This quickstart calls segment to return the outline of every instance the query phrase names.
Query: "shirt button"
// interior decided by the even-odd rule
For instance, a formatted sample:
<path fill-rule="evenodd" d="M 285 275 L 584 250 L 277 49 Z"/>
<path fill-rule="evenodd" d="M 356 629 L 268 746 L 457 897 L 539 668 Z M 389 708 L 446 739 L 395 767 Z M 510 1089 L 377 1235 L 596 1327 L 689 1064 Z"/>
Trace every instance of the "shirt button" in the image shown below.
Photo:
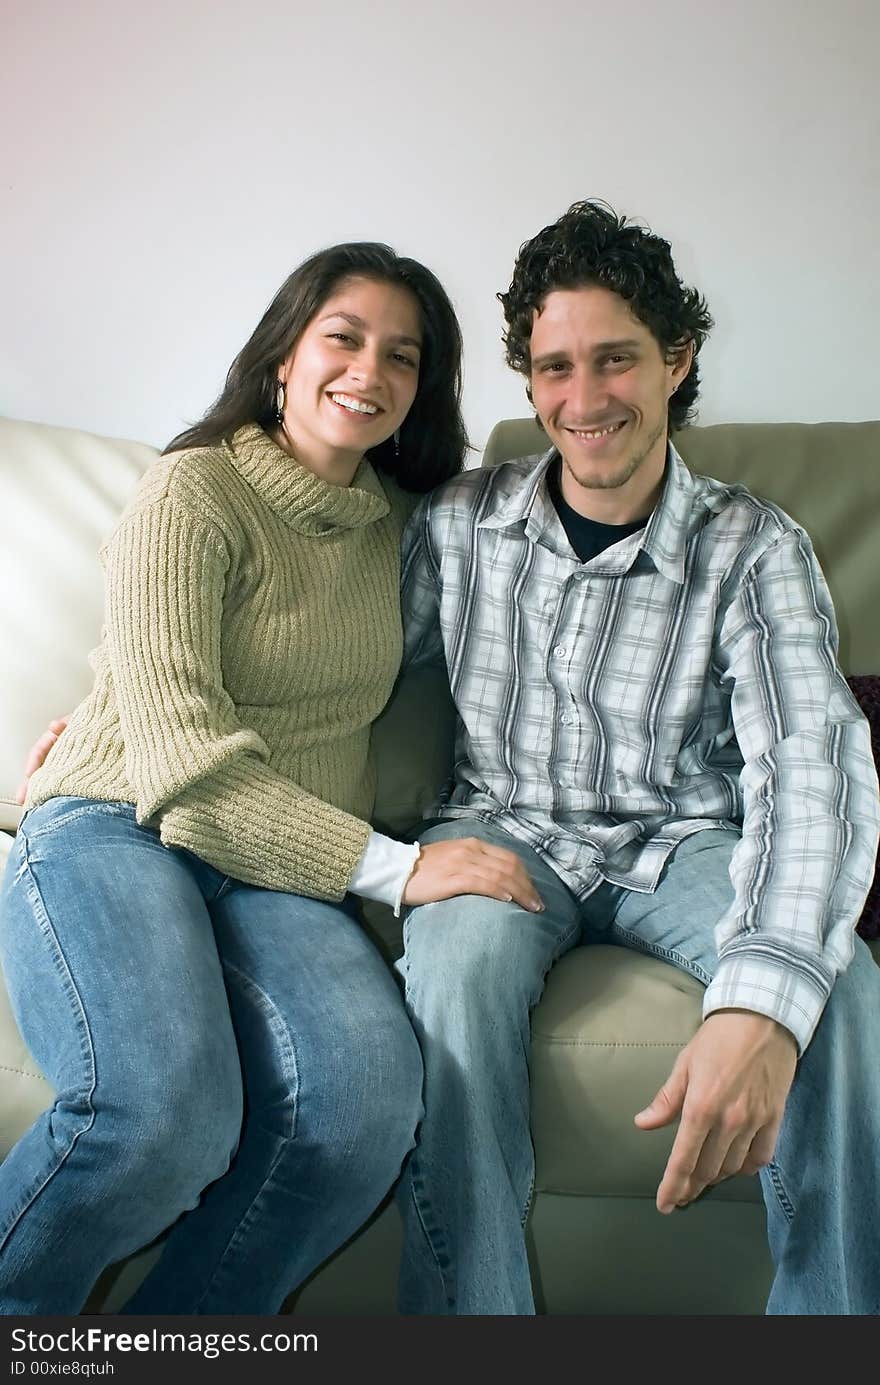
<path fill-rule="evenodd" d="M 573 717 L 568 714 L 563 714 L 560 718 L 561 724 L 567 726 L 573 723 Z"/>
<path fill-rule="evenodd" d="M 554 656 L 559 657 L 564 657 L 567 652 L 566 647 L 562 645 L 558 645 L 553 648 L 553 652 Z"/>

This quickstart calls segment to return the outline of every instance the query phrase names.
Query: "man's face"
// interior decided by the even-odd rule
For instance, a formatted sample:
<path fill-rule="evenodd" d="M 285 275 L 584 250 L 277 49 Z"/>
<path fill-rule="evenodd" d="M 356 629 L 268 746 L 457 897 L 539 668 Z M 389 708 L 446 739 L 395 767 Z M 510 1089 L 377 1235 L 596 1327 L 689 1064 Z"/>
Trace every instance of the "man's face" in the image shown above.
<path fill-rule="evenodd" d="M 580 513 L 607 523 L 625 523 L 648 515 L 659 497 L 666 456 L 668 399 L 689 371 L 692 355 L 690 346 L 678 355 L 674 363 L 668 365 L 652 332 L 634 316 L 625 300 L 607 288 L 593 285 L 549 292 L 540 311 L 535 312 L 530 342 L 531 360 L 530 383 L 535 409 L 562 459 L 561 488 L 566 502 Z"/>

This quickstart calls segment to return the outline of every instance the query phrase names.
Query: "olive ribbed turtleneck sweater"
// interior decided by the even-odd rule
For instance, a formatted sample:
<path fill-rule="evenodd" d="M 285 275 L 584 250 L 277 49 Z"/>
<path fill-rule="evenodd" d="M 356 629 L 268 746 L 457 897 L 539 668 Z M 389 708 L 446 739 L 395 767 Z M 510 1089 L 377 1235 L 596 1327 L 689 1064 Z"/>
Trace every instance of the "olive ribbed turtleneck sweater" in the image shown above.
<path fill-rule="evenodd" d="M 224 873 L 260 886 L 334 899 L 341 898 L 369 837 L 375 780 L 369 747 L 371 725 L 389 696 L 400 663 L 399 538 L 413 500 L 363 462 L 348 489 L 331 485 L 291 460 L 257 425 L 249 425 L 226 444 L 163 456 L 151 467 L 102 552 L 106 581 L 106 621 L 101 644 L 92 657 L 96 683 L 29 787 L 28 808 L 60 794 L 132 802 L 140 822 L 157 828 L 165 845 L 187 848 Z"/>

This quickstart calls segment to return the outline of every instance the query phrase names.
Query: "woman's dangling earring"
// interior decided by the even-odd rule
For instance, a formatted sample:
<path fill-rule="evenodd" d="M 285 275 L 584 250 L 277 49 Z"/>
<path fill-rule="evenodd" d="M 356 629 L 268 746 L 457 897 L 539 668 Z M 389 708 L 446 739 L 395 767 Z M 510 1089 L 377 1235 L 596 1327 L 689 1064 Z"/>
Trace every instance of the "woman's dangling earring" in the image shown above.
<path fill-rule="evenodd" d="M 278 380 L 275 398 L 275 415 L 276 421 L 279 425 L 283 423 L 284 419 L 284 412 L 286 401 L 286 387 L 284 381 Z"/>
<path fill-rule="evenodd" d="M 395 460 L 399 460 L 400 450 L 400 431 L 398 427 L 393 434 L 393 441 L 395 457 Z"/>

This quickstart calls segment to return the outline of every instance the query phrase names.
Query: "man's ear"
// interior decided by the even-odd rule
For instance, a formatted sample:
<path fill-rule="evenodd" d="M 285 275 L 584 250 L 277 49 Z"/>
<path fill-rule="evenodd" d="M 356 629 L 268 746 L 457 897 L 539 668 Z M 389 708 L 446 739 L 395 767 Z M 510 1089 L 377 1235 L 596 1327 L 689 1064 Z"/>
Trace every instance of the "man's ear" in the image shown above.
<path fill-rule="evenodd" d="M 536 422 L 538 426 L 542 431 L 546 432 L 543 422 L 538 414 L 534 404 L 533 395 L 530 381 L 527 378 L 525 389 L 529 404 L 534 412 Z"/>
<path fill-rule="evenodd" d="M 695 352 L 695 344 L 692 338 L 685 343 L 672 347 L 669 354 L 668 363 L 670 368 L 669 385 L 670 383 L 669 397 L 674 394 L 682 382 L 687 378 L 693 363 Z"/>

